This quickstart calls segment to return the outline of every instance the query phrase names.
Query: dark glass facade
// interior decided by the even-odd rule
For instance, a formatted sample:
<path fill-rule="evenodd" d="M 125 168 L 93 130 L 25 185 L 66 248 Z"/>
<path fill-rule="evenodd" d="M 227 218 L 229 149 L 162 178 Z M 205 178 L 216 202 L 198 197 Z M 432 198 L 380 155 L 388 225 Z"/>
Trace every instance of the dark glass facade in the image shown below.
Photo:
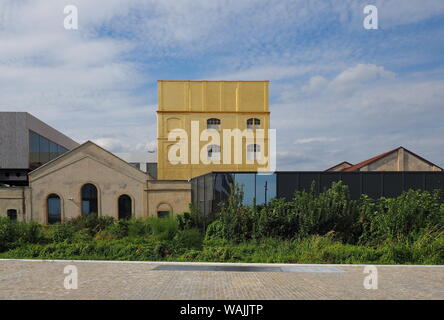
<path fill-rule="evenodd" d="M 208 216 L 218 211 L 220 204 L 229 196 L 231 185 L 236 184 L 242 188 L 244 195 L 243 200 L 243 204 L 248 206 L 265 204 L 277 195 L 276 174 L 262 174 L 247 172 L 232 173 L 220 172 L 216 172 L 191 179 L 192 187 L 192 200 L 194 205 L 198 207 L 200 212 Z"/>
<path fill-rule="evenodd" d="M 29 168 L 34 169 L 42 165 L 47 162 L 56 158 L 69 150 L 62 146 L 30 130 L 29 133 Z"/>
<path fill-rule="evenodd" d="M 140 163 L 138 162 L 129 162 L 129 164 L 139 170 L 140 170 Z"/>
<path fill-rule="evenodd" d="M 235 183 L 242 187 L 244 194 L 243 203 L 248 206 L 257 205 L 262 205 L 269 202 L 273 198 L 291 199 L 296 191 L 301 190 L 309 191 L 313 184 L 316 192 L 321 192 L 331 187 L 332 182 L 342 181 L 348 186 L 351 199 L 359 199 L 362 194 L 366 194 L 373 198 L 386 197 L 398 197 L 402 192 L 412 189 L 426 190 L 430 191 L 441 190 L 441 194 L 444 201 L 444 172 L 277 172 L 268 175 L 248 172 L 214 172 L 191 179 L 192 189 L 192 201 L 194 206 L 198 208 L 200 213 L 208 217 L 219 210 L 220 205 L 229 195 L 231 185 Z"/>
<path fill-rule="evenodd" d="M 157 163 L 146 163 L 147 168 L 147 172 L 152 178 L 157 179 Z"/>

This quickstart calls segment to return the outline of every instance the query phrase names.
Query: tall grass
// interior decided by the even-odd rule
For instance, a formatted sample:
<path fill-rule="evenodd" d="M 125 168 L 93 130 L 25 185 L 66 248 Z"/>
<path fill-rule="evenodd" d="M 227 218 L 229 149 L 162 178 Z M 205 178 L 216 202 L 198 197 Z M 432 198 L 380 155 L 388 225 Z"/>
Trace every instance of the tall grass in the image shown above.
<path fill-rule="evenodd" d="M 444 237 L 428 242 L 411 245 L 407 243 L 387 243 L 376 247 L 345 244 L 326 236 L 312 236 L 299 240 L 285 240 L 273 238 L 267 238 L 259 240 L 251 240 L 239 243 L 212 240 L 202 243 L 198 232 L 195 228 L 191 233 L 197 234 L 197 243 L 188 242 L 191 238 L 187 235 L 182 239 L 174 239 L 170 241 L 162 241 L 152 237 L 136 238 L 126 238 L 115 240 L 96 240 L 88 242 L 33 244 L 23 245 L 0 254 L 0 258 L 74 259 L 156 261 L 189 261 L 212 262 L 240 262 L 263 263 L 308 263 L 393 264 L 444 264 Z"/>
<path fill-rule="evenodd" d="M 11 220 L 7 218 L 0 218 L 0 252 L 15 248 L 21 245 L 29 243 L 38 243 L 42 238 L 41 226 L 34 222 L 28 223 L 24 223 Z"/>
<path fill-rule="evenodd" d="M 203 227 L 209 221 L 200 219 L 195 211 L 168 218 L 147 218 L 116 221 L 112 218 L 92 216 L 76 218 L 66 223 L 48 226 L 13 221 L 0 217 L 0 257 L 5 258 L 144 260 L 231 262 L 330 263 L 415 264 L 444 264 L 444 205 L 438 193 L 410 190 L 395 198 L 372 199 L 364 195 L 358 200 L 351 200 L 346 185 L 335 182 L 330 189 L 318 194 L 314 190 L 296 192 L 292 200 L 274 199 L 266 206 L 246 207 L 242 205 L 243 191 L 235 185 L 228 199 L 223 205 L 219 217 L 203 232 Z"/>
<path fill-rule="evenodd" d="M 354 244 L 371 245 L 381 244 L 387 241 L 412 243 L 425 234 L 432 233 L 441 235 L 444 225 L 444 205 L 441 200 L 438 192 L 416 191 L 410 190 L 395 198 L 388 198 L 372 199 L 364 195 L 358 200 L 350 200 L 348 187 L 341 182 L 335 182 L 332 187 L 324 192 L 317 194 L 313 185 L 310 191 L 298 191 L 289 202 L 282 199 L 273 199 L 267 207 L 247 207 L 242 205 L 242 190 L 235 186 L 227 201 L 221 208 L 220 217 L 207 229 L 207 238 L 217 237 L 238 242 L 271 237 L 283 239 L 302 239 L 314 235 L 329 236 L 344 243 Z"/>

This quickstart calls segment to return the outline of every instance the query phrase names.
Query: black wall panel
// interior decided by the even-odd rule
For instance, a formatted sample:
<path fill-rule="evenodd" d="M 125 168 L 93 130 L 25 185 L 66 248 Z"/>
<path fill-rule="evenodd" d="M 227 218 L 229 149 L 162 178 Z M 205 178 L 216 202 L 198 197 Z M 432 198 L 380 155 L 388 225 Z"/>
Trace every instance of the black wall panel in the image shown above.
<path fill-rule="evenodd" d="M 323 191 L 331 186 L 332 182 L 341 180 L 349 187 L 351 199 L 358 199 L 362 194 L 366 194 L 373 198 L 386 197 L 397 197 L 404 191 L 411 189 L 431 190 L 441 189 L 444 200 L 444 172 L 333 172 L 277 172 L 277 196 L 283 198 L 290 199 L 296 190 L 309 190 L 313 181 L 315 182 L 317 192 Z"/>
<path fill-rule="evenodd" d="M 384 197 L 395 197 L 402 193 L 403 189 L 403 175 L 395 172 L 391 173 L 385 173 L 383 176 L 383 193 Z"/>

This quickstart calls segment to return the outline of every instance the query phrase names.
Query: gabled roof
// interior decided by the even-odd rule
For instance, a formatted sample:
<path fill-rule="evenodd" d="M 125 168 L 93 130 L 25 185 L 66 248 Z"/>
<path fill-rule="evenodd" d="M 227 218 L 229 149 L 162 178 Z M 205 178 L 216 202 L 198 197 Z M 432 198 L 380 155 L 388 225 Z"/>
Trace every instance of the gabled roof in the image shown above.
<path fill-rule="evenodd" d="M 392 150 L 381 154 L 351 166 L 351 167 L 340 170 L 344 172 L 356 171 L 367 165 L 368 165 L 378 160 L 387 156 L 388 155 L 398 151 L 398 150 L 403 147 L 399 147 L 397 148 Z"/>
<path fill-rule="evenodd" d="M 117 156 L 113 153 L 105 149 L 100 146 L 89 140 L 84 143 L 69 151 L 40 166 L 29 173 L 29 175 L 33 175 L 43 169 L 58 161 L 63 158 L 65 158 L 81 149 L 86 148 L 86 147 L 91 145 L 101 150 L 115 158 L 119 160 L 133 170 L 135 170 L 148 176 L 152 179 L 153 179 L 149 174 L 142 171 L 133 166 L 132 167 L 129 163 Z"/>
<path fill-rule="evenodd" d="M 408 152 L 417 157 L 423 161 L 429 164 L 441 169 L 442 170 L 439 166 L 427 160 L 407 149 L 401 146 L 397 148 L 381 154 L 356 164 L 348 168 L 341 170 L 343 172 L 350 172 L 357 171 L 362 168 L 383 158 L 395 152 L 398 152 L 399 149 L 403 149 Z"/>
<path fill-rule="evenodd" d="M 350 166 L 354 165 L 353 164 L 347 161 L 343 161 L 339 163 L 325 170 L 325 171 L 329 171 L 333 169 L 334 168 L 338 167 L 344 164 L 346 164 Z"/>

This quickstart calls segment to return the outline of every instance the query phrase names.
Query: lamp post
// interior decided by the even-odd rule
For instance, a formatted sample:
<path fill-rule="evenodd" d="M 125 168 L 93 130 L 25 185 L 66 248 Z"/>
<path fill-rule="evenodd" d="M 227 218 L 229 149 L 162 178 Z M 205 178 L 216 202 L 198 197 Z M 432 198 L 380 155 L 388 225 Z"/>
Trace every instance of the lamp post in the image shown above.
<path fill-rule="evenodd" d="M 269 182 L 266 181 L 264 186 L 265 200 L 265 206 L 267 206 L 267 195 L 268 187 L 267 183 Z"/>

